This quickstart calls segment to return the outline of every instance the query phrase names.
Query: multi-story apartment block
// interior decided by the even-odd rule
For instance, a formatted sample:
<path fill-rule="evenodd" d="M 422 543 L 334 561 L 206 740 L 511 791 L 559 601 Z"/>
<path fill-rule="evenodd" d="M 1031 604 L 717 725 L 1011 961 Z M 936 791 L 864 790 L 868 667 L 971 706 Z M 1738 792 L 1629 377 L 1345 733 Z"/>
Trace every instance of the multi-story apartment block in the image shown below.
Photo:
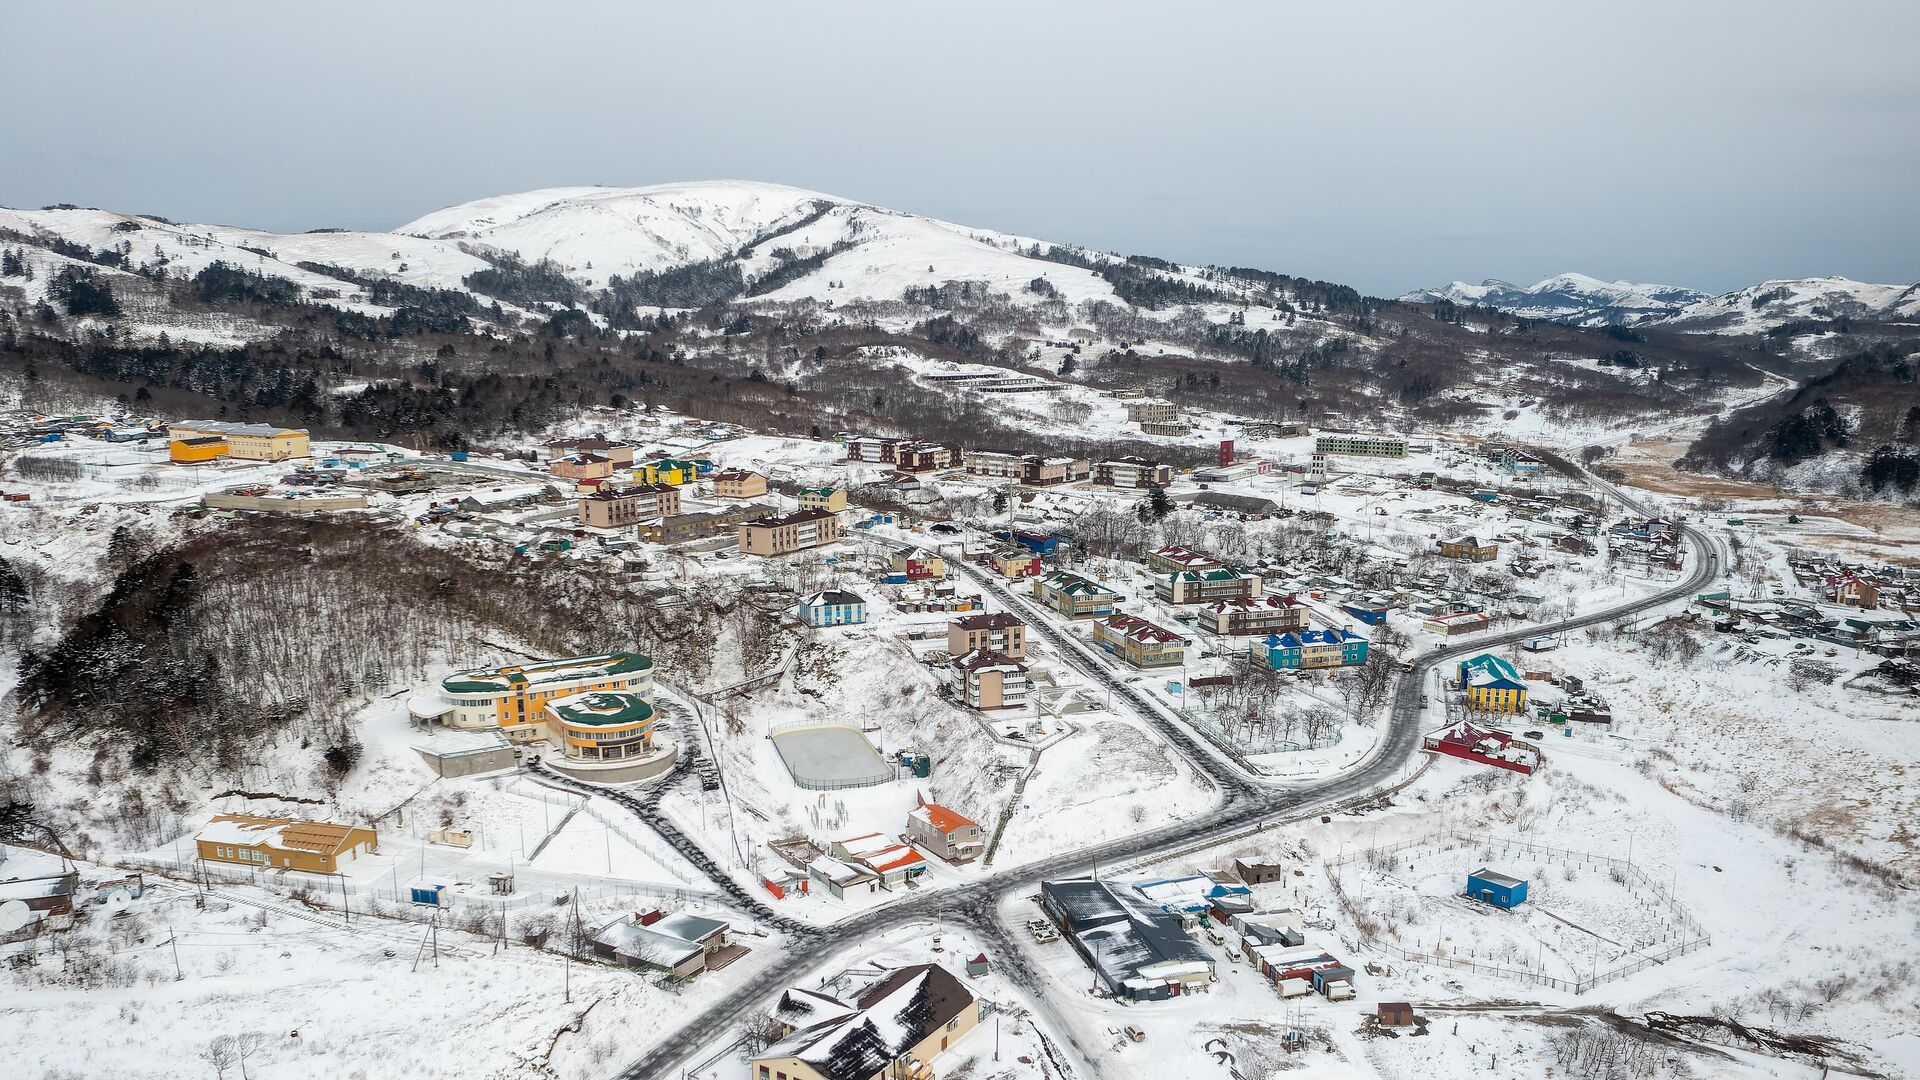
<path fill-rule="evenodd" d="M 1146 565 L 1151 572 L 1170 573 L 1189 570 L 1200 571 L 1215 569 L 1224 565 L 1221 561 L 1203 553 L 1178 545 L 1168 545 L 1149 553 Z"/>
<path fill-rule="evenodd" d="M 899 444 L 895 449 L 895 464 L 900 471 L 917 472 L 955 467 L 961 462 L 957 448 L 928 442 L 910 442 Z"/>
<path fill-rule="evenodd" d="M 1094 463 L 1092 467 L 1092 482 L 1099 485 L 1123 488 L 1140 489 L 1156 486 L 1164 487 L 1172 483 L 1172 467 L 1137 457 L 1123 457 Z"/>
<path fill-rule="evenodd" d="M 1310 669 L 1360 665 L 1367 660 L 1368 641 L 1350 630 L 1314 630 L 1310 629 L 1269 636 L 1251 643 L 1251 654 L 1254 661 L 1271 670 Z"/>
<path fill-rule="evenodd" d="M 1207 603 L 1224 600 L 1253 598 L 1261 593 L 1262 581 L 1259 575 L 1234 568 L 1222 566 L 1210 570 L 1198 571 L 1188 570 L 1159 575 L 1155 579 L 1155 595 L 1164 602 L 1177 605 Z"/>
<path fill-rule="evenodd" d="M 1180 408 L 1173 403 L 1160 399 L 1142 399 L 1127 402 L 1124 406 L 1129 421 L 1136 423 L 1177 421 L 1180 417 Z"/>
<path fill-rule="evenodd" d="M 1328 433 L 1316 437 L 1315 451 L 1320 454 L 1385 458 L 1406 458 L 1408 451 L 1408 441 L 1404 436 L 1348 433 Z"/>
<path fill-rule="evenodd" d="M 768 489 L 767 476 L 757 472 L 739 469 L 728 469 L 714 473 L 711 478 L 714 496 L 725 498 L 752 498 L 764 496 Z"/>
<path fill-rule="evenodd" d="M 898 439 L 863 436 L 849 439 L 846 444 L 848 461 L 891 464 L 897 462 L 897 449 L 903 441 Z"/>
<path fill-rule="evenodd" d="M 1027 455 L 1023 459 L 1021 480 L 1028 485 L 1042 486 L 1083 481 L 1090 476 L 1090 465 L 1087 459 L 1064 457 L 1044 457 L 1036 455 Z"/>
<path fill-rule="evenodd" d="M 613 463 L 604 456 L 580 453 L 553 459 L 548 464 L 548 472 L 555 477 L 573 481 L 577 484 L 605 481 L 612 476 Z"/>
<path fill-rule="evenodd" d="M 1304 629 L 1308 626 L 1308 609 L 1290 598 L 1256 596 L 1216 601 L 1203 607 L 1200 613 L 1201 623 L 1214 633 L 1231 636 L 1264 635 Z"/>
<path fill-rule="evenodd" d="M 1019 479 L 1023 478 L 1025 456 L 1006 452 L 982 450 L 968 450 L 963 455 L 963 465 L 968 473 L 1002 479 Z"/>
<path fill-rule="evenodd" d="M 1032 594 L 1060 613 L 1071 618 L 1098 618 L 1113 614 L 1116 594 L 1084 576 L 1067 571 L 1055 571 L 1033 580 Z"/>
<path fill-rule="evenodd" d="M 1026 664 L 1007 655 L 990 651 L 979 651 L 956 656 L 951 663 L 954 685 L 962 701 L 970 707 L 981 710 L 1023 707 L 1027 704 L 1032 687 Z"/>
<path fill-rule="evenodd" d="M 1093 623 L 1093 639 L 1101 648 L 1137 667 L 1177 666 L 1182 663 L 1187 640 L 1178 634 L 1138 617 L 1122 613 L 1115 613 Z"/>
<path fill-rule="evenodd" d="M 847 509 L 848 503 L 846 492 L 844 488 L 833 486 L 801 488 L 796 500 L 801 509 L 816 509 L 837 512 Z"/>
<path fill-rule="evenodd" d="M 948 654 L 956 656 L 979 651 L 988 651 L 1019 659 L 1025 659 L 1026 624 L 1016 616 L 1006 613 L 980 613 L 955 618 L 948 625 Z"/>
<path fill-rule="evenodd" d="M 599 489 L 576 500 L 579 519 L 584 526 L 598 528 L 619 528 L 681 513 L 681 495 L 679 489 L 666 485 L 638 485 L 621 488 L 603 484 Z"/>
<path fill-rule="evenodd" d="M 1193 430 L 1193 425 L 1185 420 L 1168 420 L 1166 421 L 1146 421 L 1141 423 L 1140 427 L 1144 434 L 1166 437 L 1185 437 L 1191 434 Z"/>
<path fill-rule="evenodd" d="M 840 518 L 832 512 L 821 509 L 802 509 L 787 514 L 760 518 L 740 523 L 738 527 L 738 546 L 741 553 L 762 556 L 781 555 L 834 542 L 840 536 Z"/>

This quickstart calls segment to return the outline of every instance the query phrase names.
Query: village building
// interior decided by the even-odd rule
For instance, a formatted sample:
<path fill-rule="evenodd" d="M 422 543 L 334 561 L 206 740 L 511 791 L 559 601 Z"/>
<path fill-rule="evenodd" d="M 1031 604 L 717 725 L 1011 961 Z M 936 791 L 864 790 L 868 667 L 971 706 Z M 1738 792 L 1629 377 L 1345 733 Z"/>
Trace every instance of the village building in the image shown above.
<path fill-rule="evenodd" d="M 1166 603 L 1176 605 L 1213 603 L 1221 600 L 1246 599 L 1261 595 L 1262 580 L 1259 574 L 1223 566 L 1201 571 L 1185 570 L 1156 576 L 1154 583 L 1156 597 Z"/>
<path fill-rule="evenodd" d="M 1191 434 L 1194 426 L 1189 422 L 1184 420 L 1173 420 L 1169 421 L 1147 421 L 1139 424 L 1143 434 L 1166 437 L 1185 437 Z"/>
<path fill-rule="evenodd" d="M 1440 540 L 1438 546 L 1438 553 L 1443 557 L 1476 562 L 1493 561 L 1498 555 L 1498 545 L 1490 541 L 1483 542 L 1474 535 L 1469 534 Z"/>
<path fill-rule="evenodd" d="M 1026 455 L 1022 458 L 1020 478 L 1024 484 L 1035 486 L 1048 486 L 1083 481 L 1090 476 L 1090 464 L 1087 459 L 1068 457 L 1046 457 L 1035 455 Z"/>
<path fill-rule="evenodd" d="M 592 949 L 596 956 L 623 966 L 653 968 L 684 979 L 710 969 L 722 968 L 747 950 L 729 942 L 730 922 L 689 912 L 664 913 L 655 909 L 620 917 L 602 926 L 592 937 Z"/>
<path fill-rule="evenodd" d="M 1014 580 L 1035 576 L 1044 571 L 1042 556 L 1017 544 L 995 545 L 977 556 L 981 564 L 991 569 L 1004 579 Z"/>
<path fill-rule="evenodd" d="M 458 672 L 441 681 L 439 700 L 409 702 L 409 707 L 417 726 L 441 725 L 462 730 L 499 730 L 517 744 L 547 737 L 547 703 L 588 691 L 621 691 L 651 699 L 653 661 L 640 653 L 621 652 L 565 658 Z"/>
<path fill-rule="evenodd" d="M 545 708 L 549 740 L 558 745 L 567 764 L 607 765 L 622 762 L 621 775 L 628 779 L 652 778 L 670 767 L 676 753 L 671 746 L 664 749 L 656 745 L 655 712 L 649 696 L 626 691 L 594 690 L 549 700 Z M 610 772 L 607 782 L 616 782 Z"/>
<path fill-rule="evenodd" d="M 1202 607 L 1199 614 L 1201 624 L 1215 634 L 1226 636 L 1262 635 L 1304 630 L 1308 625 L 1308 609 L 1290 597 L 1256 596 L 1215 601 Z"/>
<path fill-rule="evenodd" d="M 1032 687 L 1026 663 L 1005 654 L 983 650 L 954 656 L 950 666 L 954 688 L 963 703 L 976 710 L 987 710 L 1022 707 L 1027 704 Z"/>
<path fill-rule="evenodd" d="M 1528 690 L 1521 673 L 1514 664 L 1490 653 L 1483 653 L 1458 663 L 1458 680 L 1468 707 L 1478 711 L 1513 714 L 1525 712 Z"/>
<path fill-rule="evenodd" d="M 727 469 L 714 473 L 711 478 L 714 496 L 724 498 L 752 498 L 764 496 L 768 490 L 768 481 L 766 476 L 755 471 L 739 469 Z"/>
<path fill-rule="evenodd" d="M 598 484 L 611 478 L 613 471 L 613 463 L 604 456 L 589 454 L 575 454 L 554 459 L 548 463 L 549 474 L 557 478 L 572 481 L 576 486 Z"/>
<path fill-rule="evenodd" d="M 211 463 L 229 457 L 230 449 L 226 439 L 216 435 L 173 437 L 169 443 L 169 460 L 174 464 L 194 465 Z"/>
<path fill-rule="evenodd" d="M 170 424 L 168 430 L 170 440 L 217 438 L 225 441 L 227 455 L 237 460 L 280 461 L 311 456 L 309 433 L 304 429 L 295 429 L 266 424 L 205 421 L 181 421 Z"/>
<path fill-rule="evenodd" d="M 1128 421 L 1136 423 L 1179 420 L 1180 410 L 1177 405 L 1162 399 L 1137 399 L 1125 403 L 1124 407 Z"/>
<path fill-rule="evenodd" d="M 1317 669 L 1364 664 L 1368 656 L 1369 645 L 1368 640 L 1345 628 L 1330 630 L 1308 629 L 1272 635 L 1251 645 L 1251 655 L 1255 662 L 1270 670 Z"/>
<path fill-rule="evenodd" d="M 591 436 L 557 439 L 545 444 L 545 456 L 548 461 L 579 455 L 589 455 L 606 458 L 615 469 L 627 468 L 631 466 L 635 456 L 634 447 L 629 444 L 607 439 L 602 436 Z"/>
<path fill-rule="evenodd" d="M 1041 882 L 1041 904 L 1110 995 L 1132 1001 L 1159 1000 L 1209 988 L 1215 977 L 1215 962 L 1211 954 L 1185 933 L 1180 918 L 1132 892 L 1118 893 L 1107 880 L 1081 879 Z"/>
<path fill-rule="evenodd" d="M 1182 665 L 1188 640 L 1178 634 L 1139 617 L 1117 612 L 1093 623 L 1092 635 L 1096 645 L 1134 666 L 1144 668 Z"/>
<path fill-rule="evenodd" d="M 1005 612 L 967 614 L 951 620 L 947 632 L 947 652 L 953 656 L 979 651 L 988 651 L 1023 660 L 1026 655 L 1026 624 L 1018 617 Z"/>
<path fill-rule="evenodd" d="M 855 462 L 892 464 L 897 462 L 897 449 L 903 440 L 864 436 L 849 439 L 846 444 L 847 452 L 847 460 Z"/>
<path fill-rule="evenodd" d="M 71 925 L 80 885 L 79 867 L 69 859 L 53 851 L 17 844 L 0 844 L 0 903 L 19 903 L 25 910 L 25 921 L 16 925 L 0 926 L 0 944 L 34 935 L 43 929 L 62 929 Z M 106 882 L 96 888 L 101 893 L 106 892 Z"/>
<path fill-rule="evenodd" d="M 1480 631 L 1490 626 L 1491 618 L 1486 612 L 1469 611 L 1459 611 L 1429 615 L 1422 623 L 1423 629 L 1450 637 Z"/>
<path fill-rule="evenodd" d="M 916 549 L 909 551 L 896 551 L 891 554 L 889 562 L 890 573 L 895 576 L 902 576 L 908 581 L 934 580 L 943 579 L 946 574 L 944 559 L 939 555 L 924 549 Z"/>
<path fill-rule="evenodd" d="M 832 543 L 840 537 L 840 519 L 835 513 L 821 509 L 802 509 L 787 514 L 760 518 L 740 523 L 738 527 L 738 548 L 744 555 L 777 556 Z"/>
<path fill-rule="evenodd" d="M 1103 617 L 1113 614 L 1116 594 L 1087 578 L 1069 571 L 1055 571 L 1033 580 L 1032 595 L 1063 615 L 1074 619 Z"/>
<path fill-rule="evenodd" d="M 920 800 L 915 809 L 908 814 L 907 823 L 908 836 L 913 843 L 938 857 L 951 863 L 967 862 L 979 856 L 984 848 L 981 828 L 976 822 L 943 805 Z"/>
<path fill-rule="evenodd" d="M 596 490 L 577 499 L 578 518 L 584 526 L 596 528 L 622 528 L 635 526 L 640 522 L 679 514 L 681 510 L 681 495 L 679 489 L 666 485 L 637 485 L 625 487 L 602 485 Z"/>
<path fill-rule="evenodd" d="M 960 979 L 939 965 L 921 964 L 891 970 L 847 1002 L 818 991 L 791 987 L 776 1004 L 771 1019 L 777 1041 L 750 1059 L 751 1080 L 933 1080 L 937 1058 L 980 1024 L 982 1007 Z"/>
<path fill-rule="evenodd" d="M 1129 456 L 1093 463 L 1091 473 L 1092 482 L 1097 485 L 1129 489 L 1143 489 L 1157 486 L 1164 488 L 1172 483 L 1173 475 L 1171 467 L 1144 458 Z"/>
<path fill-rule="evenodd" d="M 816 628 L 834 626 L 864 624 L 867 618 L 867 605 L 865 600 L 856 594 L 840 590 L 829 590 L 814 594 L 802 600 L 800 607 L 801 620 L 807 625 Z"/>
<path fill-rule="evenodd" d="M 877 875 L 852 862 L 839 860 L 827 855 L 821 855 L 808 864 L 807 870 L 810 881 L 817 882 L 835 898 L 844 900 L 850 895 L 856 896 L 876 893 L 879 888 L 879 879 Z"/>
<path fill-rule="evenodd" d="M 1469 873 L 1464 892 L 1467 897 L 1505 909 L 1511 910 L 1526 901 L 1528 893 L 1528 883 L 1524 880 L 1486 868 L 1482 868 Z"/>
<path fill-rule="evenodd" d="M 954 467 L 960 464 L 960 453 L 956 447 L 926 442 L 904 442 L 895 447 L 895 464 L 900 471 L 913 473 Z"/>
<path fill-rule="evenodd" d="M 339 872 L 341 860 L 353 861 L 362 853 L 378 854 L 378 836 L 374 829 L 342 824 L 240 814 L 217 814 L 195 837 L 197 857 L 204 861 L 250 866 L 265 869 L 288 869 L 327 874 Z"/>
<path fill-rule="evenodd" d="M 833 841 L 827 854 L 838 860 L 859 865 L 875 876 L 881 889 L 891 889 L 925 873 L 927 868 L 924 856 L 907 844 L 881 833 L 870 833 Z"/>
<path fill-rule="evenodd" d="M 1532 774 L 1544 760 L 1537 744 L 1518 739 L 1506 731 L 1481 728 L 1469 721 L 1463 719 L 1423 736 L 1422 748 L 1427 751 L 1524 774 Z"/>
<path fill-rule="evenodd" d="M 801 488 L 797 496 L 797 503 L 800 509 L 813 509 L 837 512 L 846 510 L 848 505 L 847 495 L 844 488 L 831 486 Z"/>
<path fill-rule="evenodd" d="M 1024 472 L 1025 456 L 1007 452 L 984 450 L 968 450 L 963 453 L 962 460 L 963 467 L 970 474 L 1002 479 L 1021 479 Z"/>
<path fill-rule="evenodd" d="M 1147 556 L 1146 563 L 1148 569 L 1157 573 L 1172 573 L 1182 571 L 1201 571 L 1215 569 L 1224 565 L 1222 561 L 1211 556 L 1179 545 L 1167 545 L 1153 551 Z"/>
<path fill-rule="evenodd" d="M 703 458 L 685 459 L 664 457 L 641 465 L 634 470 L 634 478 L 650 484 L 666 484 L 674 486 L 689 484 L 706 477 L 713 471 L 715 464 L 712 460 Z"/>
<path fill-rule="evenodd" d="M 1404 436 L 1346 433 L 1327 433 L 1316 436 L 1315 453 L 1328 455 L 1355 456 L 1395 459 L 1405 458 L 1408 453 L 1408 441 Z"/>
<path fill-rule="evenodd" d="M 776 507 L 763 503 L 745 503 L 718 509 L 666 516 L 656 521 L 643 521 L 637 532 L 638 538 L 647 542 L 670 545 L 711 538 L 746 521 L 764 517 L 776 512 Z"/>
<path fill-rule="evenodd" d="M 1871 580 L 1851 572 L 1845 572 L 1825 579 L 1825 583 L 1830 601 L 1839 605 L 1870 609 L 1878 608 L 1880 600 L 1880 590 Z"/>

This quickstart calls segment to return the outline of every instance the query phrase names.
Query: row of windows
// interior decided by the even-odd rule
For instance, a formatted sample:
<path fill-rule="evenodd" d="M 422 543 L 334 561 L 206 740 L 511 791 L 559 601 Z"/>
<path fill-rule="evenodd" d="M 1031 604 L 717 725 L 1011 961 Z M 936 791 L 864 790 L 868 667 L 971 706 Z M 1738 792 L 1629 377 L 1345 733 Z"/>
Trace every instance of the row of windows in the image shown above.
<path fill-rule="evenodd" d="M 254 849 L 220 846 L 216 846 L 216 857 L 226 859 L 233 859 L 266 863 L 270 863 L 270 858 L 264 853 Z"/>

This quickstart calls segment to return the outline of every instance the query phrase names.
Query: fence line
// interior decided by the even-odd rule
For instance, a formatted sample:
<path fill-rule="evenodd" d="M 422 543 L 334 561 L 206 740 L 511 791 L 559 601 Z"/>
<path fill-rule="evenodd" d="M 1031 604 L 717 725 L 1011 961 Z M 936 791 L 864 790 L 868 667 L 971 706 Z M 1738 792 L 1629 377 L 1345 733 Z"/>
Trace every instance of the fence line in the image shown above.
<path fill-rule="evenodd" d="M 1607 970 L 1568 980 L 1541 972 L 1405 948 L 1368 931 L 1364 925 L 1357 927 L 1363 944 L 1404 961 L 1461 969 L 1583 994 L 1599 985 L 1626 977 L 1712 944 L 1710 936 L 1672 892 L 1628 860 L 1507 837 L 1469 837 L 1440 831 L 1396 843 L 1361 849 L 1326 861 L 1325 868 L 1341 898 L 1346 898 L 1336 867 L 1419 848 L 1453 849 L 1454 845 L 1484 852 L 1489 859 L 1515 850 L 1539 862 L 1555 865 L 1581 865 L 1615 872 L 1630 895 L 1650 892 L 1676 925 L 1680 940 L 1653 954 L 1636 949 L 1633 957 Z"/>
<path fill-rule="evenodd" d="M 398 869 L 381 882 L 349 882 L 337 875 L 302 874 L 298 877 L 188 860 L 185 865 L 160 859 L 128 858 L 118 861 L 123 866 L 210 885 L 252 885 L 287 900 L 297 893 L 309 893 L 309 902 L 323 908 L 336 908 L 343 888 L 349 898 L 394 906 L 384 916 L 404 918 L 415 906 L 398 880 Z M 562 882 L 540 882 L 507 895 L 442 892 L 441 910 L 458 907 L 491 912 L 515 912 L 538 906 L 556 906 L 556 900 L 570 901 L 577 887 L 582 903 L 636 899 L 681 902 L 719 895 L 713 890 L 673 884 L 612 881 L 589 883 L 579 887 Z"/>

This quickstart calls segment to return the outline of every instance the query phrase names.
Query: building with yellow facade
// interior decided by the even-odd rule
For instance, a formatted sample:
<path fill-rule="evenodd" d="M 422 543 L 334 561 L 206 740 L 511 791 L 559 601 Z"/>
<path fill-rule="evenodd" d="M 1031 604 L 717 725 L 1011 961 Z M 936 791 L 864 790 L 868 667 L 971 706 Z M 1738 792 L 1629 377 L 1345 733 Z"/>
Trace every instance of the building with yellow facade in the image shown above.
<path fill-rule="evenodd" d="M 656 739 L 652 659 L 639 653 L 620 652 L 567 658 L 456 673 L 441 681 L 439 701 L 413 702 L 409 708 L 416 726 L 500 731 L 525 754 L 537 751 L 543 742 L 559 753 L 546 759 L 551 766 L 579 777 L 613 783 L 652 778 L 667 772 L 678 754 L 675 745 Z"/>
<path fill-rule="evenodd" d="M 223 439 L 228 447 L 228 456 L 240 460 L 263 461 L 280 461 L 311 456 L 309 436 L 307 430 L 286 428 L 265 424 L 206 421 L 182 421 L 169 424 L 169 436 L 172 443 L 212 438 Z"/>
<path fill-rule="evenodd" d="M 796 498 L 800 509 L 818 509 L 837 512 L 846 510 L 848 505 L 847 494 L 843 488 L 831 486 L 802 488 Z"/>
<path fill-rule="evenodd" d="M 337 873 L 342 859 L 353 860 L 361 853 L 378 854 L 377 832 L 373 829 L 341 824 L 239 814 L 218 814 L 195 837 L 197 855 L 201 860 L 279 870 L 290 869 L 322 873 Z"/>
<path fill-rule="evenodd" d="M 197 436 L 185 438 L 173 438 L 169 445 L 170 462 L 177 464 L 202 464 L 214 462 L 229 456 L 230 450 L 226 439 L 218 436 Z"/>
<path fill-rule="evenodd" d="M 1511 714 L 1523 712 L 1526 706 L 1527 688 L 1521 673 L 1511 662 L 1486 652 L 1461 662 L 1459 666 L 1460 686 L 1469 708 L 1480 711 Z"/>

